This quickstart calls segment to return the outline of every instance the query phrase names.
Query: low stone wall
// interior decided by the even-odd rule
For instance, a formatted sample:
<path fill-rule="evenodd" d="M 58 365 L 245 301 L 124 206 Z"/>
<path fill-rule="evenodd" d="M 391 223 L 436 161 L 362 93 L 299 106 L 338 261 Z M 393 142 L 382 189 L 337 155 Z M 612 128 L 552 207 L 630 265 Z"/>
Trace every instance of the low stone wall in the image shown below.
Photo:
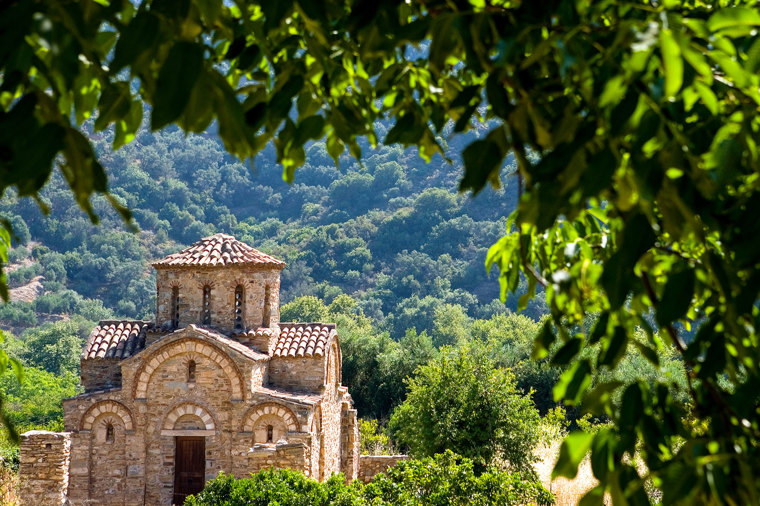
<path fill-rule="evenodd" d="M 410 457 L 406 455 L 361 455 L 359 458 L 359 470 L 358 479 L 365 483 L 371 481 L 374 476 L 380 473 L 384 473 L 390 468 L 394 466 L 400 461 L 406 460 Z"/>
<path fill-rule="evenodd" d="M 299 443 L 270 445 L 256 445 L 248 452 L 248 472 L 255 473 L 268 468 L 285 469 L 293 469 L 305 473 L 308 477 L 309 473 L 307 454 L 307 446 L 301 442 L 297 442 Z"/>
<path fill-rule="evenodd" d="M 71 444 L 70 433 L 59 433 L 47 431 L 30 431 L 21 435 L 19 477 L 20 481 L 19 494 L 22 505 L 61 505 L 65 503 L 69 476 L 70 450 Z"/>

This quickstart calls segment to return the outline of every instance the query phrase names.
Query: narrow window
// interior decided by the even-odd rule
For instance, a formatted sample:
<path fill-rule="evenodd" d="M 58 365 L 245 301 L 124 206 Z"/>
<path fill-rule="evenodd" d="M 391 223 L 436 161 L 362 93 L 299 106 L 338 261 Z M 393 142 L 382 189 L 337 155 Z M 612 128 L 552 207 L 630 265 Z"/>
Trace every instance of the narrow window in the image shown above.
<path fill-rule="evenodd" d="M 270 289 L 268 284 L 265 287 L 264 299 L 263 316 L 262 327 L 268 328 L 270 324 L 271 313 L 270 308 L 270 301 L 269 303 L 270 295 Z"/>
<path fill-rule="evenodd" d="M 188 364 L 188 368 L 187 381 L 189 383 L 195 383 L 196 375 L 196 363 L 194 360 L 190 360 Z"/>
<path fill-rule="evenodd" d="M 179 288 L 176 286 L 172 288 L 171 299 L 171 323 L 173 328 L 178 328 L 179 324 Z"/>
<path fill-rule="evenodd" d="M 272 443 L 273 441 L 273 427 L 272 425 L 268 425 L 267 428 L 267 443 Z"/>
<path fill-rule="evenodd" d="M 210 325 L 211 321 L 210 295 L 211 290 L 210 286 L 206 285 L 203 288 L 202 314 L 202 324 L 206 325 Z"/>
<path fill-rule="evenodd" d="M 235 289 L 234 302 L 234 315 L 235 313 L 234 328 L 236 330 L 243 330 L 244 301 L 244 291 L 242 285 L 237 285 Z"/>
<path fill-rule="evenodd" d="M 114 441 L 114 428 L 113 426 L 110 422 L 106 427 L 106 431 L 105 442 L 108 443 L 113 443 Z"/>

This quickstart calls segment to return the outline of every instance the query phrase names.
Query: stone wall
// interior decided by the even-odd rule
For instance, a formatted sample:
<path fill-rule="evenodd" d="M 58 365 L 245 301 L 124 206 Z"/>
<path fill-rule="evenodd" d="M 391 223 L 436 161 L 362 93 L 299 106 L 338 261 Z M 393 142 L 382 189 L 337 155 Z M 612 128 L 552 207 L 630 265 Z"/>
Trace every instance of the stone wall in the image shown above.
<path fill-rule="evenodd" d="M 86 392 L 113 388 L 121 386 L 121 366 L 119 358 L 103 358 L 99 359 L 81 360 L 81 382 Z"/>
<path fill-rule="evenodd" d="M 304 391 L 319 392 L 325 384 L 325 370 L 323 357 L 273 357 L 269 364 L 269 383 L 273 386 L 290 390 L 299 391 Z"/>
<path fill-rule="evenodd" d="M 170 328 L 172 315 L 172 288 L 178 286 L 179 302 L 179 326 L 183 327 L 192 323 L 199 324 L 203 322 L 203 289 L 206 284 L 210 287 L 210 302 L 211 326 L 226 331 L 233 331 L 235 319 L 235 290 L 238 285 L 244 286 L 243 322 L 246 330 L 276 325 L 279 321 L 280 270 L 271 268 L 233 267 L 228 266 L 224 268 L 177 268 L 173 269 L 161 268 L 157 269 L 157 326 Z"/>
<path fill-rule="evenodd" d="M 248 454 L 248 473 L 254 473 L 266 469 L 272 468 L 279 469 L 291 469 L 300 471 L 309 476 L 309 469 L 308 448 L 304 443 L 300 442 L 271 445 L 255 445 L 250 450 Z"/>
<path fill-rule="evenodd" d="M 399 462 L 410 458 L 406 455 L 361 455 L 359 458 L 359 467 L 358 478 L 364 483 L 371 481 L 374 476 L 380 473 L 384 473 L 390 468 L 394 466 Z"/>
<path fill-rule="evenodd" d="M 350 401 L 343 401 L 341 436 L 341 469 L 345 476 L 348 482 L 355 480 L 358 476 L 359 468 L 359 457 L 360 446 L 359 431 L 357 417 L 357 410 L 351 408 Z"/>
<path fill-rule="evenodd" d="M 49 506 L 65 504 L 69 477 L 69 473 L 71 442 L 69 433 L 58 433 L 47 431 L 31 431 L 22 434 L 20 448 L 20 488 L 19 493 L 22 505 L 44 505 Z"/>

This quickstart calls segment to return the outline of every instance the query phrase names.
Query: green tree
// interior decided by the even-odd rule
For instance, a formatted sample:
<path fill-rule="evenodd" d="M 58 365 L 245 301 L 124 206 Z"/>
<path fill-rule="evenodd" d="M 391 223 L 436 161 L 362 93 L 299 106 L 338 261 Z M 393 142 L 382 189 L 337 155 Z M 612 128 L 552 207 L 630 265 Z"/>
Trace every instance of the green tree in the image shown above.
<path fill-rule="evenodd" d="M 56 375 L 63 375 L 68 372 L 78 375 L 80 358 L 83 342 L 82 330 L 81 325 L 76 322 L 70 320 L 45 325 L 27 331 L 21 336 L 25 348 L 20 357 L 26 364 L 39 367 Z"/>
<path fill-rule="evenodd" d="M 532 463 L 536 460 L 533 451 L 538 439 L 539 415 L 530 398 L 522 394 L 516 387 L 513 374 L 508 369 L 498 369 L 488 355 L 488 351 L 483 345 L 474 344 L 456 349 L 444 348 L 438 358 L 419 368 L 414 376 L 408 380 L 408 397 L 392 414 L 390 425 L 395 440 L 408 447 L 412 455 L 418 457 L 429 456 L 449 450 L 471 459 L 479 472 L 500 461 L 527 476 L 533 476 Z"/>
<path fill-rule="evenodd" d="M 312 296 L 303 296 L 295 299 L 291 302 L 282 306 L 280 317 L 281 321 L 289 322 L 324 322 L 328 319 L 329 313 L 328 307 L 319 298 Z"/>

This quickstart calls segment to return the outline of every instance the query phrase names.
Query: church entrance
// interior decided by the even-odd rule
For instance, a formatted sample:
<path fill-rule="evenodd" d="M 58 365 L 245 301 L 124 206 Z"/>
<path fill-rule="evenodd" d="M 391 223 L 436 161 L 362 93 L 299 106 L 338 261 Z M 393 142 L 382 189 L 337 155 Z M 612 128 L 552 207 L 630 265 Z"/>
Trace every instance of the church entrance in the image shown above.
<path fill-rule="evenodd" d="M 205 484 L 205 437 L 176 437 L 175 471 L 173 504 L 178 505 L 183 504 L 185 499 L 188 495 L 195 494 L 201 491 Z"/>

